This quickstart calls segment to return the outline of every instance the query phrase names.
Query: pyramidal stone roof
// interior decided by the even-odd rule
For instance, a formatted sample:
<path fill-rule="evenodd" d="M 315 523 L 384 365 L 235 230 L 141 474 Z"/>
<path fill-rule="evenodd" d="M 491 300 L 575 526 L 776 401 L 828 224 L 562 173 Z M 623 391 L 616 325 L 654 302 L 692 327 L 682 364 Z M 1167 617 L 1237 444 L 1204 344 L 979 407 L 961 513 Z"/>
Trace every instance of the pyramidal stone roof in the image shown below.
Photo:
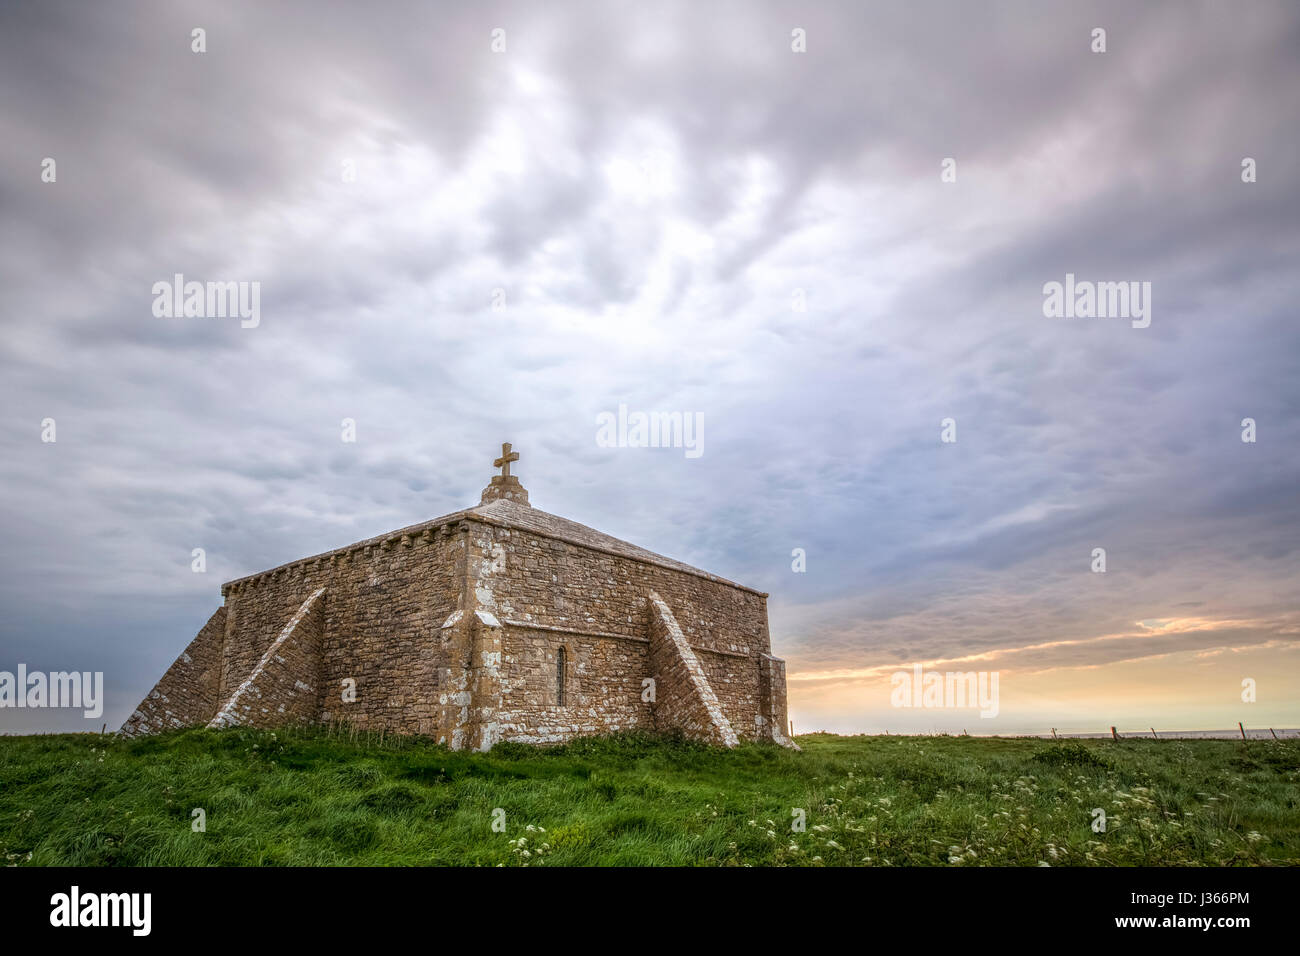
<path fill-rule="evenodd" d="M 396 530 L 226 582 L 222 587 L 223 594 L 233 585 L 251 583 L 262 577 L 295 567 L 329 560 L 341 554 L 408 541 L 462 520 L 473 519 L 503 527 L 531 533 L 544 537 L 697 576 L 766 597 L 767 593 L 737 583 L 624 541 L 574 521 L 533 508 L 529 502 L 527 493 L 516 476 L 510 474 L 507 460 L 504 475 L 496 475 L 484 490 L 479 505 Z M 503 445 L 503 458 L 508 458 L 510 445 Z M 497 467 L 502 467 L 502 459 L 497 459 Z M 508 460 L 518 460 L 518 453 Z"/>

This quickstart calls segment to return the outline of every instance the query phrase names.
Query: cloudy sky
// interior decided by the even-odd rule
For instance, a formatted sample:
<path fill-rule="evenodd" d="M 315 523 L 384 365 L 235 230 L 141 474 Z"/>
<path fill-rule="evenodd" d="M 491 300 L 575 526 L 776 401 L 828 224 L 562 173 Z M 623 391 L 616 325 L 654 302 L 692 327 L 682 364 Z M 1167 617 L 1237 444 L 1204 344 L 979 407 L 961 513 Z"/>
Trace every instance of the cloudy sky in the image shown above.
<path fill-rule="evenodd" d="M 476 503 L 502 441 L 513 441 L 532 504 L 768 592 L 774 652 L 787 658 L 795 730 L 1011 732 L 1300 725 L 1300 369 L 1299 10 L 1291 3 L 1175 3 L 305 4 L 7 3 L 0 12 L 0 528 L 0 669 L 104 671 L 109 697 L 101 723 L 118 726 L 220 602 L 220 582 Z M 928 670 L 998 671 L 1001 713 L 890 707 L 891 673 L 919 662 Z M 157 317 L 153 285 L 180 273 L 190 280 L 260 283 L 259 319 Z M 1043 285 L 1078 280 L 1151 282 L 1150 319 L 1045 317 Z M 701 415 L 704 449 L 600 447 L 596 417 L 619 408 Z M 87 729 L 78 712 L 0 710 L 0 730 Z M 205 549 L 207 573 L 191 571 L 193 548 Z"/>

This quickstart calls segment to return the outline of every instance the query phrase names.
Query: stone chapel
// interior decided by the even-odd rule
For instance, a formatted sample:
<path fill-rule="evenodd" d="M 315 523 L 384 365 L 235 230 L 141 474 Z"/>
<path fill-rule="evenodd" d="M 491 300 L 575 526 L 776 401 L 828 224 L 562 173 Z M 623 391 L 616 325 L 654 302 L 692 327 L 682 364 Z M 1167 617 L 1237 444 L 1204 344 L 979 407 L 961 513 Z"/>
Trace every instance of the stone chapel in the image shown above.
<path fill-rule="evenodd" d="M 263 727 L 343 721 L 365 729 L 430 736 L 454 749 L 486 750 L 500 740 L 547 745 L 586 735 L 633 729 L 673 732 L 727 747 L 744 740 L 770 740 L 788 747 L 785 663 L 771 654 L 765 594 L 534 508 L 511 466 L 520 456 L 506 444 L 477 506 L 231 581 L 220 588 L 224 601 L 121 728 L 129 736 L 194 725 Z"/>

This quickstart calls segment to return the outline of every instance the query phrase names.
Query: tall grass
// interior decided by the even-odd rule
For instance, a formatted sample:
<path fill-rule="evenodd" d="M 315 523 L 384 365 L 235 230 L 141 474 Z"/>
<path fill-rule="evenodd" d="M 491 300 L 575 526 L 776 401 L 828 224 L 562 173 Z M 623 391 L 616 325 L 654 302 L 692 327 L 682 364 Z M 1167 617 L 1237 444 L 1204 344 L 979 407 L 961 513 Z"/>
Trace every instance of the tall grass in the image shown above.
<path fill-rule="evenodd" d="M 88 735 L 0 737 L 0 857 L 9 865 L 880 865 L 1247 865 L 1300 863 L 1300 741 L 1088 741 L 1060 744 L 1028 739 L 801 736 L 802 754 L 758 744 L 725 751 L 687 741 L 633 734 L 585 739 L 547 750 L 504 743 L 487 754 L 454 753 L 421 739 L 354 735 L 327 728 L 271 731 L 194 729 L 134 740 Z M 206 833 L 191 829 L 196 807 L 206 814 Z M 1095 807 L 1105 812 L 1105 832 L 1094 832 Z"/>

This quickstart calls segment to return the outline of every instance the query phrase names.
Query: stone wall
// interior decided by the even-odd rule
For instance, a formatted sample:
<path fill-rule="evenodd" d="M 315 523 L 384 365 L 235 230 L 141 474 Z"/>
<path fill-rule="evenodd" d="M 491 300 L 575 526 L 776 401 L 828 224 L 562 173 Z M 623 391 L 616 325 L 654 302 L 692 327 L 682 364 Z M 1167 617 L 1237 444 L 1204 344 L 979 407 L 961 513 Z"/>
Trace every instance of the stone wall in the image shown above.
<path fill-rule="evenodd" d="M 502 671 L 502 697 L 499 720 L 502 739 L 530 743 L 557 743 L 577 735 L 605 733 L 652 726 L 651 704 L 642 700 L 644 678 L 650 675 L 647 639 L 640 637 L 600 637 L 528 628 L 506 627 Z M 564 706 L 557 703 L 557 651 L 564 647 L 567 659 Z"/>
<path fill-rule="evenodd" d="M 759 682 L 759 666 L 756 658 L 731 652 L 718 652 L 696 645 L 693 649 L 706 679 L 735 732 L 743 739 L 758 739 L 766 736 L 766 724 L 761 719 L 761 690 Z"/>
<path fill-rule="evenodd" d="M 120 732 L 127 736 L 143 735 L 180 727 L 206 723 L 218 707 L 218 700 L 227 609 L 222 607 L 211 615 L 207 622 L 124 724 Z"/>
<path fill-rule="evenodd" d="M 456 607 L 460 592 L 457 554 L 464 548 L 450 528 L 427 534 L 404 535 L 368 542 L 233 583 L 225 589 L 230 618 L 227 630 L 229 650 L 223 666 L 222 695 L 223 704 L 248 677 L 292 616 L 315 590 L 324 589 L 320 676 L 315 683 L 318 720 L 344 719 L 364 728 L 433 734 L 439 730 L 438 703 L 445 651 L 439 626 Z M 355 701 L 343 703 L 344 680 L 354 680 Z"/>
<path fill-rule="evenodd" d="M 480 563 L 487 563 L 495 545 L 495 569 L 480 575 L 479 587 L 490 591 L 497 610 L 509 618 L 559 626 L 580 626 L 585 629 L 643 636 L 646 593 L 656 590 L 672 608 L 688 640 L 694 645 L 751 656 L 771 651 L 764 594 L 719 580 L 600 551 L 534 533 L 475 520 L 471 522 Z"/>
<path fill-rule="evenodd" d="M 224 704 L 251 674 L 266 652 L 307 598 L 316 591 L 331 584 L 331 569 L 326 565 L 303 565 L 271 572 L 246 585 L 226 592 L 227 624 L 226 628 L 227 644 L 222 666 L 220 700 Z"/>
<path fill-rule="evenodd" d="M 727 719 L 738 736 L 749 740 L 768 736 L 767 725 L 761 718 L 759 657 L 770 652 L 765 597 L 758 592 L 699 575 L 601 551 L 527 531 L 473 520 L 469 522 L 468 560 L 476 598 L 488 605 L 506 626 L 526 630 L 534 627 L 534 646 L 540 633 L 551 633 L 545 646 L 552 668 L 555 648 L 566 640 L 593 640 L 605 644 L 649 639 L 649 592 L 658 593 L 675 617 L 688 644 L 692 647 Z M 612 694 L 626 694 L 611 711 L 610 724 L 626 725 L 626 706 L 640 708 L 641 678 L 653 675 L 647 669 L 630 675 L 621 668 L 632 663 L 645 668 L 644 660 L 610 649 L 599 652 L 583 651 L 580 655 L 587 681 L 609 681 Z M 587 732 L 593 714 L 582 714 L 565 737 Z M 524 671 L 538 666 L 536 652 Z M 547 714 L 551 724 L 564 715 Z"/>
<path fill-rule="evenodd" d="M 434 735 L 444 728 L 438 700 L 446 685 L 449 648 L 441 626 L 457 608 L 463 586 L 463 542 L 451 527 L 445 527 L 426 536 L 414 535 L 371 547 L 368 557 L 363 550 L 338 563 L 328 594 L 321 709 L 323 720 L 342 718 L 368 728 Z M 356 702 L 344 704 L 340 693 L 344 679 L 356 680 Z"/>
<path fill-rule="evenodd" d="M 214 728 L 238 725 L 264 728 L 284 725 L 314 723 L 319 715 L 318 700 L 321 669 L 321 646 L 324 627 L 324 588 L 319 588 L 303 603 L 249 675 L 233 693 L 209 723 Z"/>
<path fill-rule="evenodd" d="M 784 746 L 800 749 L 789 736 L 789 725 L 787 705 L 787 682 L 785 661 L 765 653 L 759 659 L 760 713 L 758 723 L 765 731 L 765 736 Z"/>

